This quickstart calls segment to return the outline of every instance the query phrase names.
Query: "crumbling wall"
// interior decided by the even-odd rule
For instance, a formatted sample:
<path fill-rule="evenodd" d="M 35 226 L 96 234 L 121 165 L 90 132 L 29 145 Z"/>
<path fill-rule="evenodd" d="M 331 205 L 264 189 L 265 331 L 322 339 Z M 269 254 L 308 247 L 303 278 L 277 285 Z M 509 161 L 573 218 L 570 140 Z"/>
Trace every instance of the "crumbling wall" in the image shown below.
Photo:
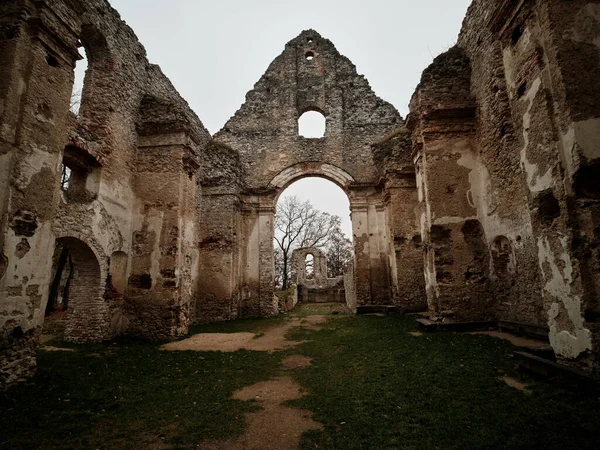
<path fill-rule="evenodd" d="M 185 332 L 190 318 L 191 299 L 197 282 L 198 247 L 195 225 L 198 221 L 196 172 L 200 151 L 211 136 L 156 65 L 148 64 L 144 49 L 131 30 L 105 0 L 32 2 L 24 0 L 2 2 L 0 18 L 0 105 L 0 262 L 0 372 L 2 380 L 12 381 L 33 370 L 32 350 L 42 323 L 47 298 L 55 237 L 79 240 L 92 249 L 99 266 L 98 294 L 91 303 L 79 302 L 69 317 L 66 338 L 78 341 L 97 341 L 121 332 L 159 339 Z M 88 65 L 79 115 L 75 118 L 69 111 L 75 62 L 79 59 L 79 41 L 87 53 Z M 152 254 L 150 275 L 156 282 L 142 292 L 135 290 L 148 279 L 139 252 Z M 61 163 L 74 167 L 73 185 L 63 191 L 60 187 Z M 119 290 L 112 285 L 111 256 L 120 258 Z M 144 225 L 156 235 L 156 240 L 144 235 Z M 85 273 L 87 261 L 75 269 Z M 168 187 L 159 195 L 155 187 Z M 75 298 L 86 295 L 75 290 Z"/>
<path fill-rule="evenodd" d="M 597 246 L 597 191 L 592 181 L 597 161 L 597 87 L 592 78 L 599 68 L 597 37 L 600 33 L 598 5 L 589 1 L 503 1 L 475 0 L 469 9 L 456 47 L 436 59 L 424 75 L 412 102 L 408 125 L 412 132 L 426 255 L 425 270 L 430 311 L 438 317 L 447 313 L 455 319 L 481 319 L 490 318 L 547 324 L 552 345 L 560 359 L 597 371 L 597 350 L 593 343 L 597 333 L 598 261 L 594 252 Z M 457 267 L 465 268 L 465 279 L 459 281 Z"/>
<path fill-rule="evenodd" d="M 297 292 L 298 302 L 305 303 L 345 303 L 344 282 L 343 276 L 329 278 L 327 275 L 327 257 L 320 249 L 313 247 L 304 247 L 293 250 L 292 254 L 292 267 L 291 282 L 295 287 Z M 310 254 L 313 258 L 311 271 L 307 270 L 307 258 Z"/>
<path fill-rule="evenodd" d="M 389 234 L 387 254 L 392 276 L 394 303 L 407 311 L 424 311 L 427 307 L 423 269 L 423 252 L 419 218 L 419 208 L 416 173 L 411 157 L 412 144 L 410 131 L 403 127 L 390 132 L 382 141 L 373 144 L 374 160 L 379 170 L 384 189 L 385 212 Z"/>
<path fill-rule="evenodd" d="M 235 319 L 240 315 L 242 299 L 246 296 L 245 289 L 241 289 L 240 273 L 242 260 L 247 256 L 239 254 L 244 247 L 241 242 L 243 230 L 249 227 L 246 217 L 242 215 L 239 195 L 242 172 L 238 154 L 228 146 L 214 140 L 206 147 L 199 171 L 199 180 L 203 194 L 199 203 L 199 213 L 202 220 L 198 223 L 200 253 L 196 320 L 201 321 L 214 321 Z"/>
<path fill-rule="evenodd" d="M 426 290 L 431 317 L 459 320 L 492 319 L 495 313 L 496 300 L 488 294 L 490 281 L 489 256 L 483 227 L 478 215 L 478 206 L 474 201 L 479 185 L 473 174 L 478 168 L 478 153 L 475 131 L 475 102 L 470 92 L 471 70 L 469 58 L 461 48 L 455 47 L 434 60 L 433 64 L 424 72 L 419 86 L 411 101 L 411 115 L 407 124 L 413 133 L 413 142 L 421 211 L 420 221 L 424 247 Z"/>
<path fill-rule="evenodd" d="M 598 72 L 598 46 L 593 43 L 600 30 L 595 2 L 581 1 L 566 3 L 558 1 L 530 1 L 522 4 L 506 3 L 487 18 L 487 26 L 499 54 L 514 126 L 513 154 L 518 155 L 526 202 L 521 211 L 530 215 L 532 238 L 525 238 L 530 257 L 537 257 L 538 281 L 530 280 L 537 289 L 531 295 L 538 295 L 541 300 L 541 319 L 550 329 L 550 341 L 559 357 L 584 367 L 597 364 L 597 351 L 592 348 L 593 319 L 588 323 L 593 314 L 586 314 L 587 299 L 595 299 L 598 293 L 585 288 L 595 284 L 598 276 L 583 269 L 592 259 L 581 248 L 593 245 L 593 224 L 580 228 L 580 217 L 594 214 L 594 201 L 577 192 L 578 169 L 585 171 L 594 166 L 593 147 L 597 133 L 592 125 L 600 99 L 590 74 Z M 474 2 L 470 15 L 484 17 L 484 3 Z M 464 41 L 466 47 L 474 48 L 474 36 Z M 520 262 L 517 254 L 516 267 L 520 271 Z M 588 187 L 594 183 L 582 183 Z"/>
<path fill-rule="evenodd" d="M 322 176 L 336 183 L 348 193 L 351 205 L 356 255 L 357 297 L 360 303 L 390 304 L 395 300 L 389 255 L 390 233 L 383 191 L 380 184 L 380 170 L 375 162 L 373 144 L 380 141 L 391 132 L 401 127 L 402 119 L 394 107 L 375 96 L 365 78 L 357 73 L 353 64 L 336 50 L 332 43 L 312 30 L 307 30 L 286 44 L 285 50 L 274 61 L 246 97 L 246 102 L 215 136 L 214 140 L 238 153 L 242 177 L 240 189 L 241 212 L 232 211 L 244 225 L 236 251 L 241 259 L 238 283 L 229 281 L 229 272 L 214 283 L 233 286 L 238 284 L 238 299 L 225 297 L 217 303 L 239 302 L 247 313 L 263 315 L 273 311 L 273 216 L 278 195 L 292 182 L 307 176 Z M 326 121 L 326 130 L 323 138 L 306 138 L 299 135 L 298 120 L 307 110 L 322 113 Z M 213 220 L 233 221 L 229 217 L 221 216 Z M 205 190 L 204 196 L 212 195 Z"/>

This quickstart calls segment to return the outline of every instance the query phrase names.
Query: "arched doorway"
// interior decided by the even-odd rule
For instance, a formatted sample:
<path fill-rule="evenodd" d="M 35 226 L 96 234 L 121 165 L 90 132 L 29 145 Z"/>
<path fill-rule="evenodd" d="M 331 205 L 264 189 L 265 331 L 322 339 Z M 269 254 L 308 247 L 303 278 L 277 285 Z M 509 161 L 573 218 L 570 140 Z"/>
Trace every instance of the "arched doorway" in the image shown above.
<path fill-rule="evenodd" d="M 301 294 L 311 292 L 311 298 L 318 298 L 320 302 L 344 302 L 344 283 L 354 283 L 350 275 L 346 281 L 343 276 L 353 263 L 352 226 L 350 216 L 350 203 L 347 194 L 337 185 L 324 177 L 309 177 L 294 180 L 279 195 L 275 212 L 274 225 L 274 285 L 279 302 L 279 310 L 288 310 L 300 301 L 308 302 L 310 296 Z"/>
<path fill-rule="evenodd" d="M 252 200 L 257 207 L 246 210 L 242 234 L 247 237 L 241 252 L 242 260 L 247 262 L 242 268 L 242 281 L 240 305 L 240 315 L 261 315 L 276 314 L 278 309 L 278 298 L 274 295 L 275 263 L 273 247 L 276 205 L 283 191 L 293 183 L 303 178 L 314 177 L 324 178 L 336 184 L 347 196 L 351 212 L 352 236 L 354 243 L 354 261 L 353 270 L 349 276 L 351 286 L 349 290 L 355 299 L 348 302 L 353 311 L 357 305 L 376 304 L 385 304 L 392 300 L 388 253 L 389 248 L 386 213 L 381 197 L 381 193 L 375 186 L 356 183 L 353 176 L 341 168 L 322 162 L 299 163 L 283 170 L 273 178 L 269 184 L 269 190 Z"/>
<path fill-rule="evenodd" d="M 52 326 L 49 331 L 57 334 L 62 332 L 65 340 L 73 342 L 99 342 L 109 337 L 109 309 L 103 298 L 105 283 L 102 269 L 98 258 L 92 249 L 83 241 L 74 237 L 61 237 L 56 239 L 51 282 L 46 310 L 47 322 L 44 327 L 48 333 L 48 325 L 52 322 Z M 62 327 L 60 322 L 61 314 L 63 316 Z"/>

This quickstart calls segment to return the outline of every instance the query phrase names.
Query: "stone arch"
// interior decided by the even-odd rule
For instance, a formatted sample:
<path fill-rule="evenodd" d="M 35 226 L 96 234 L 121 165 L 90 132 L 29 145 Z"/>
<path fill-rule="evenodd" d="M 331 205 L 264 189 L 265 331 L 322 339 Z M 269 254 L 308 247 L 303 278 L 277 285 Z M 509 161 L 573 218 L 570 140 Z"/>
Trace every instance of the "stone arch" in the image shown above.
<path fill-rule="evenodd" d="M 91 246 L 79 238 L 70 236 L 56 238 L 56 243 L 67 249 L 72 259 L 73 271 L 69 287 L 69 306 L 64 338 L 68 341 L 75 342 L 99 342 L 109 337 L 109 309 L 103 298 L 104 294 L 106 275 L 105 265 Z"/>
<path fill-rule="evenodd" d="M 293 183 L 303 178 L 314 177 L 323 178 L 334 183 L 339 187 L 350 197 L 349 193 L 350 185 L 355 182 L 355 178 L 346 171 L 329 163 L 317 162 L 309 162 L 305 163 L 300 163 L 289 167 L 283 170 L 272 179 L 269 184 L 269 189 L 275 191 L 276 195 L 272 206 L 275 207 L 282 192 Z"/>
<path fill-rule="evenodd" d="M 282 193 L 292 184 L 302 179 L 313 177 L 324 179 L 334 184 L 342 190 L 348 199 L 350 206 L 348 213 L 352 211 L 351 186 L 355 181 L 354 177 L 344 170 L 328 163 L 320 162 L 310 162 L 293 165 L 283 170 L 269 182 L 269 191 L 276 193 L 264 201 L 269 202 L 269 207 L 261 210 L 266 219 L 264 223 L 270 223 L 270 233 L 269 246 L 264 246 L 261 250 L 262 258 L 266 257 L 266 252 L 273 253 L 273 238 L 275 234 L 275 214 L 277 204 Z M 327 284 L 327 259 L 324 253 L 316 247 L 294 249 L 290 261 L 292 274 L 290 280 L 292 285 L 298 276 L 303 280 L 324 280 Z M 338 286 L 335 290 L 335 301 L 344 302 L 343 289 Z M 308 274 L 306 264 L 306 258 L 312 255 L 313 273 Z M 272 272 L 268 276 L 271 281 L 270 285 L 274 285 L 275 274 L 273 266 Z M 334 282 L 343 285 L 343 280 L 339 279 Z M 354 241 L 353 236 L 349 236 L 350 240 Z M 356 250 L 352 254 L 356 257 Z"/>

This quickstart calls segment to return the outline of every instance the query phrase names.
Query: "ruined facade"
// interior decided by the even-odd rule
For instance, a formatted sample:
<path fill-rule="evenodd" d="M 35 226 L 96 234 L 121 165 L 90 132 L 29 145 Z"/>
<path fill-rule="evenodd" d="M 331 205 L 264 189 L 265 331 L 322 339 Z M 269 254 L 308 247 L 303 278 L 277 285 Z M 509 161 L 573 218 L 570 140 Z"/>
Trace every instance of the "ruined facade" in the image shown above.
<path fill-rule="evenodd" d="M 296 249 L 292 252 L 292 267 L 291 282 L 295 287 L 294 292 L 296 302 L 309 303 L 346 303 L 344 287 L 344 276 L 329 278 L 327 272 L 327 255 L 319 249 L 314 247 L 305 247 Z"/>
<path fill-rule="evenodd" d="M 100 341 L 124 334 L 150 339 L 165 339 L 186 333 L 190 321 L 210 321 L 278 314 L 273 285 L 273 219 L 277 198 L 288 185 L 302 177 L 319 176 L 335 182 L 350 199 L 355 259 L 343 282 L 353 310 L 359 305 L 393 305 L 409 310 L 428 309 L 432 318 L 445 321 L 510 320 L 547 326 L 550 341 L 559 359 L 595 372 L 599 368 L 600 326 L 600 183 L 600 93 L 596 77 L 600 72 L 600 3 L 589 0 L 473 0 L 456 45 L 427 67 L 411 101 L 409 117 L 404 121 L 393 106 L 377 97 L 351 62 L 326 39 L 310 29 L 289 42 L 248 95 L 244 106 L 212 137 L 157 66 L 150 64 L 134 34 L 105 0 L 6 0 L 0 6 L 0 381 L 6 385 L 30 375 L 35 367 L 35 349 L 48 299 L 55 245 L 68 248 L 75 265 L 65 339 L 77 342 Z M 74 66 L 84 48 L 89 61 L 78 117 L 69 112 Z M 307 111 L 317 111 L 327 118 L 324 138 L 308 139 L 298 135 L 298 118 Z M 61 185 L 62 166 L 71 169 L 69 188 Z"/>

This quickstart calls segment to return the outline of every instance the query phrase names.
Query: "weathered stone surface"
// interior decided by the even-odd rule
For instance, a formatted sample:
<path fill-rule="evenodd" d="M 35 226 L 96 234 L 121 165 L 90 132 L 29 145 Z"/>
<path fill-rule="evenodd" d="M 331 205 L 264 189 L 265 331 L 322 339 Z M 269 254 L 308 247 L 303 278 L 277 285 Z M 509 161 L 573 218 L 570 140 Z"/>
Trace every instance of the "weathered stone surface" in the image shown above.
<path fill-rule="evenodd" d="M 425 71 L 410 104 L 410 114 L 405 123 L 393 106 L 378 98 L 350 61 L 312 29 L 291 40 L 247 96 L 244 104 L 216 135 L 212 137 L 157 66 L 150 64 L 134 33 L 105 0 L 68 1 L 5 0 L 0 5 L 0 383 L 10 384 L 30 376 L 35 367 L 34 350 L 49 296 L 55 245 L 64 246 L 73 258 L 72 293 L 65 338 L 77 342 L 95 342 L 125 334 L 151 339 L 168 339 L 186 332 L 190 321 L 210 321 L 278 314 L 279 304 L 274 294 L 273 221 L 277 197 L 290 183 L 307 176 L 324 177 L 339 185 L 350 198 L 355 260 L 340 285 L 350 309 L 376 305 L 412 310 L 428 308 L 432 319 L 445 322 L 513 320 L 548 327 L 551 346 L 562 361 L 596 373 L 600 368 L 600 131 L 598 76 L 600 72 L 600 8 L 594 0 L 472 1 L 456 45 L 439 57 Z M 75 65 L 81 42 L 89 61 L 78 117 L 68 111 Z M 299 136 L 298 120 L 308 110 L 323 114 L 327 127 L 322 139 Z M 71 169 L 70 183 L 61 186 L 61 165 Z"/>
<path fill-rule="evenodd" d="M 502 319 L 548 325 L 550 341 L 558 357 L 582 367 L 598 371 L 598 261 L 595 254 L 599 242 L 594 218 L 598 200 L 595 177 L 600 155 L 593 148 L 598 142 L 597 116 L 600 97 L 590 79 L 600 72 L 598 65 L 600 17 L 595 1 L 503 1 L 475 0 L 470 7 L 456 46 L 440 57 L 427 69 L 412 101 L 409 120 L 419 183 L 426 267 L 425 271 L 430 313 L 444 320 Z M 444 317 L 444 312 L 451 311 L 453 317 Z"/>
<path fill-rule="evenodd" d="M 291 283 L 295 286 L 297 302 L 306 303 L 346 303 L 344 288 L 344 277 L 342 276 L 331 278 L 327 277 L 327 257 L 320 249 L 313 247 L 304 247 L 296 249 L 292 252 L 292 266 Z M 307 261 L 308 255 L 312 256 L 311 267 Z"/>

